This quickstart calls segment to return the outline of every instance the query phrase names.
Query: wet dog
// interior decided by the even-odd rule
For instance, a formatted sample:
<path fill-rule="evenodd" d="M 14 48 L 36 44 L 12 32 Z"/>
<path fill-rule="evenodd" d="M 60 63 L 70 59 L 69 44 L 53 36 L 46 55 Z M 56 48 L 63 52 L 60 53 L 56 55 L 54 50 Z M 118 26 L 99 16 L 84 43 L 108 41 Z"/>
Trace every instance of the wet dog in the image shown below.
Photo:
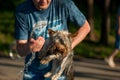
<path fill-rule="evenodd" d="M 66 80 L 73 80 L 73 71 L 72 73 L 73 68 L 72 70 L 73 64 L 72 66 L 73 62 L 73 50 L 71 48 L 72 39 L 72 35 L 67 31 L 54 31 L 50 29 L 48 30 L 50 38 L 46 41 L 44 46 L 43 47 L 41 51 L 41 54 L 39 55 L 40 63 L 45 64 L 46 64 L 51 61 L 53 61 L 52 67 L 51 71 L 46 73 L 44 76 L 44 77 L 49 78 L 47 77 L 51 77 L 52 80 L 57 80 L 62 74 L 66 75 Z"/>

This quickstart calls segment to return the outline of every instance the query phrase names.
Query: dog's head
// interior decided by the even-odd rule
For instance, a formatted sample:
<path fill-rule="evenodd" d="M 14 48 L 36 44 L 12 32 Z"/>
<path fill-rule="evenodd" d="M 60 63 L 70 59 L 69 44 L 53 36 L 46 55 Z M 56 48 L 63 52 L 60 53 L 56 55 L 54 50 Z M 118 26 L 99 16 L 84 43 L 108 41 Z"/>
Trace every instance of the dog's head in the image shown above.
<path fill-rule="evenodd" d="M 64 57 L 71 51 L 71 47 L 72 39 L 71 34 L 67 31 L 55 31 L 51 29 L 49 29 L 48 32 L 50 36 L 50 41 L 51 41 L 53 45 L 51 51 L 55 51 L 51 53 L 57 54 L 58 53 L 59 53 Z"/>

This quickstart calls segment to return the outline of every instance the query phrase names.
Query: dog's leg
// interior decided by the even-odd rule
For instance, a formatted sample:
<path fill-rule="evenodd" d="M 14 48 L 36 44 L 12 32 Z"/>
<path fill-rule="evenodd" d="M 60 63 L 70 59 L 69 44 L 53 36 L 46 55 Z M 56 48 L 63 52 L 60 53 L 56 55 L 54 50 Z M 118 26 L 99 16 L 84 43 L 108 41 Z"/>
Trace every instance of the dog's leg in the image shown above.
<path fill-rule="evenodd" d="M 49 56 L 48 56 L 44 58 L 40 61 L 42 64 L 46 64 L 52 60 L 56 58 L 56 55 L 51 55 Z"/>
<path fill-rule="evenodd" d="M 56 74 L 52 76 L 52 80 L 56 80 L 60 77 L 63 72 L 65 68 L 68 63 L 66 63 L 66 62 L 68 58 L 68 56 L 66 56 L 63 60 L 60 66 L 60 70 L 59 70 L 57 74 L 56 72 Z"/>
<path fill-rule="evenodd" d="M 68 63 L 65 69 L 64 74 L 66 76 L 66 80 L 74 80 L 74 75 L 73 64 L 73 60 L 71 58 L 69 61 L 69 65 Z"/>
<path fill-rule="evenodd" d="M 57 80 L 61 75 L 65 69 L 66 68 L 70 68 L 67 70 L 68 73 L 64 74 L 66 75 L 66 78 L 69 72 L 70 71 L 68 70 L 72 67 L 71 64 L 72 66 L 73 53 L 74 52 L 69 52 L 68 54 L 63 60 L 60 66 L 60 70 L 59 70 L 57 74 L 56 72 L 56 74 L 52 76 L 52 80 Z M 71 77 L 70 75 L 69 77 Z M 68 78 L 67 80 L 69 80 Z M 73 77 L 73 76 L 72 75 L 72 77 Z"/>
<path fill-rule="evenodd" d="M 54 60 L 52 64 L 52 68 L 50 72 L 48 72 L 43 76 L 47 78 L 48 78 L 55 74 L 55 72 L 57 72 L 56 68 L 57 70 L 59 63 L 57 60 Z"/>
<path fill-rule="evenodd" d="M 43 76 L 47 78 L 52 76 L 56 71 L 57 73 L 57 70 L 56 70 L 59 64 L 60 64 L 59 61 L 60 60 L 54 60 L 52 64 L 52 68 L 50 72 L 48 72 Z M 55 58 L 59 59 L 61 55 L 60 54 L 56 54 L 55 56 L 54 54 L 54 58 L 52 55 L 51 59 L 57 59 Z"/>
<path fill-rule="evenodd" d="M 74 76 L 73 63 L 73 57 L 74 55 L 72 51 L 71 52 L 68 58 L 67 63 L 68 63 L 63 74 L 66 76 L 66 80 L 74 80 Z"/>
<path fill-rule="evenodd" d="M 38 58 L 41 59 L 46 56 L 47 52 L 49 52 L 49 51 L 54 44 L 49 40 L 51 39 L 47 39 L 44 44 L 42 48 L 38 53 Z"/>
<path fill-rule="evenodd" d="M 52 60 L 56 59 L 60 59 L 61 55 L 62 54 L 57 53 L 59 54 L 53 55 L 55 54 L 51 55 L 50 55 L 44 58 L 40 61 L 42 64 L 46 64 Z"/>

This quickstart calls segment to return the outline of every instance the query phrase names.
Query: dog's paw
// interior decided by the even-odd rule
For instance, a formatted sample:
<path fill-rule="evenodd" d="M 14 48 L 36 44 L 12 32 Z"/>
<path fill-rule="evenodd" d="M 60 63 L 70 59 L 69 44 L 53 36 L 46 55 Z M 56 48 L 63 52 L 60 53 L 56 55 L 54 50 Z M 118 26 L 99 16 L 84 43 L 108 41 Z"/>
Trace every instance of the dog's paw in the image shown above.
<path fill-rule="evenodd" d="M 47 64 L 49 61 L 49 59 L 47 58 L 45 58 L 41 60 L 40 63 L 43 64 Z"/>
<path fill-rule="evenodd" d="M 47 72 L 44 76 L 45 78 L 49 78 L 52 74 L 51 72 Z"/>
<path fill-rule="evenodd" d="M 58 80 L 59 76 L 59 75 L 56 74 L 52 76 L 51 79 L 54 80 Z"/>
<path fill-rule="evenodd" d="M 42 64 L 46 64 L 49 63 L 45 60 L 41 60 L 40 63 Z"/>

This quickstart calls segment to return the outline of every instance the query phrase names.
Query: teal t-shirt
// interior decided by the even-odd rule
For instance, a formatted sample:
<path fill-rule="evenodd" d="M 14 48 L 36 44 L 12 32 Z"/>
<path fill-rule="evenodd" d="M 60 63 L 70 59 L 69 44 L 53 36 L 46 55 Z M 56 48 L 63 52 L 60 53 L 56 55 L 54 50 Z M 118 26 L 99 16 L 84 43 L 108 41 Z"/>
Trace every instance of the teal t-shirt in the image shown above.
<path fill-rule="evenodd" d="M 45 38 L 45 39 L 49 38 L 48 31 L 47 31 L 49 28 L 55 30 L 68 30 L 69 26 L 68 27 L 68 22 L 73 22 L 76 26 L 80 27 L 81 26 L 85 23 L 86 18 L 85 17 L 78 8 L 77 8 L 72 0 L 51 0 L 51 2 L 48 8 L 44 10 L 37 10 L 34 5 L 32 1 L 33 0 L 27 0 L 21 4 L 16 8 L 15 17 L 15 38 L 18 40 L 28 40 L 30 38 L 30 34 L 32 33 L 34 34 L 34 38 L 38 38 L 36 37 L 41 36 Z M 48 64 L 44 65 L 40 64 L 36 54 L 36 57 L 29 66 L 28 69 L 30 71 L 35 74 L 41 74 L 41 76 L 50 69 L 51 64 Z M 31 54 L 27 56 L 25 60 L 25 63 L 27 63 L 31 57 Z M 33 80 L 31 79 L 24 79 L 27 80 Z M 40 80 L 44 80 L 44 77 L 43 79 L 41 78 Z M 36 78 L 35 80 L 37 80 Z"/>

